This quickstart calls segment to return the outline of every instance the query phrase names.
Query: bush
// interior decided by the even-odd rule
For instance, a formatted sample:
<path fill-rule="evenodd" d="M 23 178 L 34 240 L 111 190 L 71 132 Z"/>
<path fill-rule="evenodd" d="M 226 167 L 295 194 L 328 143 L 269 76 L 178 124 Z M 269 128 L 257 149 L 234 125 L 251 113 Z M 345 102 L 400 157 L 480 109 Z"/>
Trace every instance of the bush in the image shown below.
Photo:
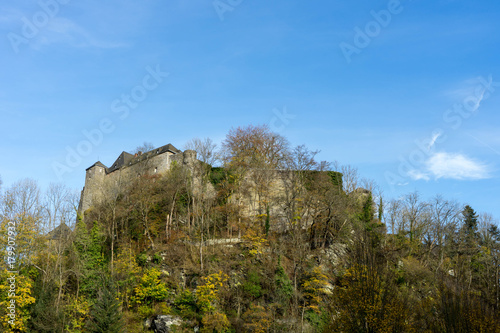
<path fill-rule="evenodd" d="M 145 267 L 147 265 L 148 259 L 148 258 L 147 254 L 143 253 L 142 253 L 138 255 L 136 260 L 137 264 L 141 267 Z"/>
<path fill-rule="evenodd" d="M 247 279 L 243 284 L 242 288 L 245 292 L 246 293 L 254 298 L 259 298 L 262 294 L 262 290 L 260 282 L 260 277 L 257 271 L 250 271 L 248 274 Z"/>

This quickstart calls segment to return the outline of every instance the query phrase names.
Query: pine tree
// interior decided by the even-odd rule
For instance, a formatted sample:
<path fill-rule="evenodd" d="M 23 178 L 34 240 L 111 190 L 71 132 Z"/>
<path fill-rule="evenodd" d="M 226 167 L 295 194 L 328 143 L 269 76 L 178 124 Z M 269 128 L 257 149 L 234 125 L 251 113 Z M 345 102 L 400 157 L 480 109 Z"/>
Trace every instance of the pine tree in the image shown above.
<path fill-rule="evenodd" d="M 275 271 L 275 282 L 276 294 L 278 301 L 285 310 L 288 308 L 290 300 L 293 295 L 293 287 L 292 282 L 289 278 L 281 264 L 281 257 L 278 257 L 278 265 Z"/>
<path fill-rule="evenodd" d="M 462 212 L 463 220 L 463 227 L 465 232 L 467 236 L 467 238 L 475 238 L 478 228 L 477 224 L 478 222 L 477 220 L 478 216 L 474 210 L 468 205 L 467 204 Z"/>
<path fill-rule="evenodd" d="M 465 247 L 465 253 L 469 255 L 473 255 L 477 251 L 478 241 L 479 236 L 478 233 L 478 216 L 474 210 L 467 204 L 462 211 L 462 223 L 463 221 L 462 230 L 462 246 Z"/>
<path fill-rule="evenodd" d="M 124 331 L 123 329 L 124 325 L 120 308 L 120 304 L 116 297 L 116 291 L 113 284 L 109 280 L 105 279 L 101 289 L 99 291 L 99 295 L 91 310 L 91 319 L 88 324 L 88 332 L 95 333 L 120 333 Z"/>
<path fill-rule="evenodd" d="M 477 272 L 478 264 L 479 242 L 477 214 L 469 205 L 466 205 L 462 212 L 462 220 L 463 224 L 461 230 L 461 242 L 459 246 L 459 252 L 462 257 L 459 261 L 459 275 L 467 288 L 470 289 L 472 285 L 473 280 L 478 276 Z"/>

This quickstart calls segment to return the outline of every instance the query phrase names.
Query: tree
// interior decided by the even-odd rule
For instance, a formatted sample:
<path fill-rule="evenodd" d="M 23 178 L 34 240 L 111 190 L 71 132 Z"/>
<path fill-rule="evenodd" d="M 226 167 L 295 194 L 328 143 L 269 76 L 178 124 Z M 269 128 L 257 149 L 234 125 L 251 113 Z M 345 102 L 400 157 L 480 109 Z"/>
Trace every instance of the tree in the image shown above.
<path fill-rule="evenodd" d="M 106 268 L 106 262 L 103 253 L 103 236 L 99 225 L 97 221 L 94 221 L 92 228 L 89 232 L 85 223 L 80 218 L 76 225 L 75 238 L 73 244 L 75 251 L 76 258 L 75 269 L 78 277 L 77 294 L 81 291 L 84 296 L 91 298 L 98 296 L 96 287 L 100 284 L 100 277 Z"/>
<path fill-rule="evenodd" d="M 466 205 L 463 210 L 461 214 L 462 214 L 463 230 L 468 240 L 471 240 L 477 238 L 478 224 L 478 216 L 474 210 L 468 205 Z"/>
<path fill-rule="evenodd" d="M 31 317 L 29 321 L 29 325 L 30 331 L 43 333 L 42 332 L 50 333 L 57 332 L 64 332 L 64 313 L 58 309 L 57 298 L 59 289 L 56 284 L 56 279 L 44 282 L 41 274 L 37 276 L 34 282 L 33 295 L 36 300 L 32 306 L 30 312 Z"/>
<path fill-rule="evenodd" d="M 143 305 L 149 306 L 154 305 L 158 302 L 164 301 L 168 296 L 169 292 L 165 284 L 160 280 L 161 273 L 158 269 L 154 268 L 146 270 L 140 280 L 140 283 L 135 287 L 134 292 L 132 299 L 133 302 L 140 306 Z"/>
<path fill-rule="evenodd" d="M 387 207 L 386 220 L 386 225 L 387 223 L 390 227 L 391 234 L 395 235 L 400 233 L 402 230 L 399 229 L 401 218 L 401 210 L 402 202 L 399 200 L 394 199 L 389 202 L 389 203 Z"/>
<path fill-rule="evenodd" d="M 271 204 L 271 195 L 273 184 L 277 177 L 277 170 L 284 169 L 289 155 L 289 143 L 285 138 L 278 134 L 271 131 L 268 126 L 264 125 L 260 126 L 253 126 L 251 125 L 245 128 L 240 127 L 230 130 L 222 144 L 222 153 L 224 166 L 229 169 L 233 176 L 240 195 L 246 199 L 245 203 L 259 222 L 260 232 L 265 232 L 264 224 L 267 214 L 267 209 Z"/>
<path fill-rule="evenodd" d="M 269 332 L 269 329 L 272 323 L 272 319 L 270 315 L 269 310 L 262 306 L 258 305 L 251 304 L 248 310 L 243 314 L 242 318 L 245 322 L 244 327 L 246 332 L 251 333 L 264 333 Z"/>
<path fill-rule="evenodd" d="M 156 147 L 150 142 L 144 142 L 142 145 L 138 146 L 134 149 L 132 150 L 132 154 L 143 153 L 147 152 L 154 149 Z"/>
<path fill-rule="evenodd" d="M 466 205 L 461 213 L 462 226 L 460 232 L 460 242 L 458 252 L 459 257 L 458 260 L 460 278 L 467 279 L 469 288 L 470 288 L 474 276 L 473 271 L 477 263 L 477 255 L 479 252 L 478 217 L 475 211 L 468 205 Z"/>
<path fill-rule="evenodd" d="M 426 226 L 425 219 L 425 211 L 427 207 L 427 203 L 420 200 L 420 196 L 418 192 L 414 192 L 405 196 L 403 202 L 404 208 L 403 219 L 405 224 L 405 228 L 403 228 L 409 235 L 410 242 L 416 241 L 416 242 L 420 241 L 423 234 Z"/>
<path fill-rule="evenodd" d="M 283 165 L 288 154 L 288 149 L 289 143 L 284 137 L 278 134 L 271 132 L 267 125 L 257 126 L 251 125 L 245 128 L 238 127 L 230 130 L 222 144 L 223 152 L 223 156 L 225 163 L 235 167 L 242 167 L 253 168 L 257 167 L 278 168 Z"/>
<path fill-rule="evenodd" d="M 349 194 L 353 192 L 360 187 L 361 180 L 358 172 L 357 168 L 350 165 L 341 165 L 336 160 L 333 164 L 334 170 L 342 174 L 342 179 L 343 189 L 345 193 Z"/>
<path fill-rule="evenodd" d="M 217 145 L 210 138 L 198 139 L 200 138 L 195 138 L 185 143 L 185 149 L 193 150 L 197 152 L 197 158 L 204 163 L 210 166 L 215 165 L 219 159 L 219 155 L 216 149 Z"/>
<path fill-rule="evenodd" d="M 39 268 L 43 273 L 43 282 L 49 284 L 56 281 L 59 288 L 57 300 L 55 304 L 56 311 L 58 310 L 62 295 L 65 279 L 68 272 L 66 268 L 63 264 L 65 251 L 69 248 L 71 231 L 68 225 L 74 224 L 76 210 L 75 195 L 65 185 L 51 183 L 45 194 L 43 202 L 43 217 L 42 230 L 51 232 L 47 234 L 49 243 L 47 248 L 43 252 L 39 264 L 43 269 Z"/>
<path fill-rule="evenodd" d="M 28 324 L 31 316 L 30 313 L 30 306 L 35 303 L 35 299 L 33 296 L 33 281 L 30 273 L 34 273 L 24 269 L 18 274 L 9 272 L 5 269 L 0 270 L 0 271 L 0 326 L 2 332 L 28 332 Z M 12 292 L 15 292 L 15 297 L 11 297 Z M 15 314 L 13 318 L 11 314 Z"/>
<path fill-rule="evenodd" d="M 214 221 L 210 217 L 213 210 L 214 202 L 214 195 L 213 188 L 210 183 L 213 166 L 219 159 L 219 154 L 216 149 L 217 145 L 209 138 L 202 139 L 196 138 L 188 142 L 185 148 L 197 151 L 197 158 L 202 162 L 194 164 L 189 179 L 191 183 L 192 201 L 193 216 L 197 226 L 199 227 L 198 231 L 200 239 L 199 256 L 200 254 L 200 267 L 203 271 L 204 264 L 203 255 L 203 242 L 206 237 L 210 237 L 210 233 L 211 221 L 214 229 L 212 235 L 214 235 L 216 227 Z"/>
<path fill-rule="evenodd" d="M 275 271 L 275 275 L 274 282 L 276 290 L 275 292 L 279 304 L 286 310 L 289 306 L 290 301 L 293 295 L 293 288 L 292 283 L 284 269 L 281 264 L 281 260 L 279 256 L 278 261 L 278 265 Z"/>
<path fill-rule="evenodd" d="M 99 290 L 97 299 L 93 304 L 90 315 L 91 317 L 87 327 L 87 332 L 96 333 L 119 333 L 124 331 L 124 324 L 120 307 L 120 302 L 115 298 L 117 297 L 114 285 L 109 278 L 104 278 L 101 285 L 102 286 Z"/>
<path fill-rule="evenodd" d="M 156 182 L 157 176 L 146 176 L 139 177 L 134 183 L 133 189 L 130 196 L 131 199 L 134 204 L 133 216 L 141 223 L 144 229 L 144 234 L 150 242 L 151 249 L 155 249 L 154 237 L 158 234 L 159 228 L 158 221 L 151 217 L 153 209 L 159 202 L 158 190 Z"/>

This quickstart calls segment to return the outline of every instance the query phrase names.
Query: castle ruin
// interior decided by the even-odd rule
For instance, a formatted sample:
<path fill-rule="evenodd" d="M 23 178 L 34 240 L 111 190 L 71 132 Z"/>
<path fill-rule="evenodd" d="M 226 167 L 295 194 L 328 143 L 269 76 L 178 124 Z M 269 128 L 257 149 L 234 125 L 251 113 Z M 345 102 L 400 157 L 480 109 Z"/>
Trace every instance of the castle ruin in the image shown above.
<path fill-rule="evenodd" d="M 150 174 L 148 175 L 160 174 L 170 169 L 171 165 L 175 162 L 188 168 L 193 169 L 196 159 L 196 152 L 192 150 L 187 150 L 183 152 L 170 144 L 168 144 L 144 153 L 140 152 L 133 154 L 123 151 L 109 168 L 99 161 L 86 169 L 85 185 L 82 191 L 79 206 L 79 213 L 82 214 L 87 210 L 108 196 L 114 188 L 118 189 L 132 180 L 140 176 Z"/>

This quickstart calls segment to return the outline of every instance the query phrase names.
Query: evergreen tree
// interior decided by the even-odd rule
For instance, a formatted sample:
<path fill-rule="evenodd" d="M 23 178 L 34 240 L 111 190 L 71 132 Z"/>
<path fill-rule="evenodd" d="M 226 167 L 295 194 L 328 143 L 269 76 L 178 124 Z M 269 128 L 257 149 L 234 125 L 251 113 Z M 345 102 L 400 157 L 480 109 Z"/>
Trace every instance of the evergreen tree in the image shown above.
<path fill-rule="evenodd" d="M 99 295 L 91 310 L 91 319 L 88 324 L 88 332 L 97 333 L 119 333 L 124 331 L 123 329 L 124 325 L 119 301 L 117 300 L 115 288 L 111 281 L 104 279 L 104 283 L 99 291 Z"/>
<path fill-rule="evenodd" d="M 285 311 L 288 308 L 290 300 L 293 295 L 293 287 L 292 282 L 285 271 L 281 263 L 281 257 L 278 257 L 278 265 L 275 271 L 275 282 L 276 294 L 278 302 L 279 302 Z"/>
<path fill-rule="evenodd" d="M 363 199 L 362 208 L 361 212 L 358 215 L 359 220 L 367 224 L 371 223 L 373 219 L 374 215 L 374 211 L 372 194 L 370 193 L 367 197 Z"/>
<path fill-rule="evenodd" d="M 478 221 L 478 216 L 474 210 L 468 205 L 467 204 L 462 212 L 463 222 L 463 229 L 468 239 L 472 239 L 476 236 L 478 229 L 478 225 L 477 227 Z"/>
<path fill-rule="evenodd" d="M 461 241 L 458 247 L 461 257 L 458 261 L 458 274 L 459 280 L 462 280 L 463 285 L 467 290 L 471 289 L 472 282 L 478 283 L 477 278 L 481 275 L 478 270 L 480 266 L 478 255 L 480 251 L 479 243 L 478 224 L 478 216 L 472 208 L 467 204 L 462 211 L 462 216 Z"/>
<path fill-rule="evenodd" d="M 75 251 L 78 257 L 78 264 L 80 272 L 83 276 L 80 285 L 80 289 L 83 294 L 92 298 L 97 296 L 96 287 L 99 283 L 100 276 L 107 266 L 103 254 L 103 238 L 97 221 L 93 221 L 93 226 L 89 233 L 84 221 L 80 219 L 77 223 L 76 228 L 76 234 L 74 243 Z"/>
<path fill-rule="evenodd" d="M 63 313 L 56 307 L 57 287 L 54 281 L 50 280 L 45 284 L 43 282 L 40 276 L 38 276 L 34 284 L 34 294 L 36 301 L 33 305 L 30 312 L 31 317 L 29 323 L 29 327 L 30 331 L 42 333 L 45 332 L 49 333 L 58 332 L 62 332 L 64 328 L 62 324 L 64 322 Z"/>

